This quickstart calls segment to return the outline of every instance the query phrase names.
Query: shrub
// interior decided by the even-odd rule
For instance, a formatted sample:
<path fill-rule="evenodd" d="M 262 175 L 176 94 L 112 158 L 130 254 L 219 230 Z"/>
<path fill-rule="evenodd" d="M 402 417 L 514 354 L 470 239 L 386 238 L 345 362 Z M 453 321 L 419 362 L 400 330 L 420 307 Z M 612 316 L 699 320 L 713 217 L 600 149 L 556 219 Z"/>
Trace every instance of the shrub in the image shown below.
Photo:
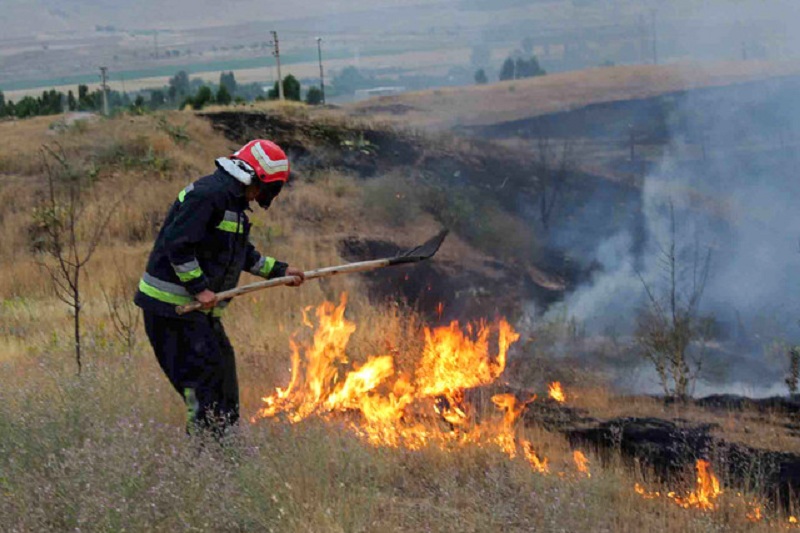
<path fill-rule="evenodd" d="M 790 394 L 794 395 L 798 393 L 798 385 L 800 382 L 800 347 L 795 346 L 789 352 L 789 372 L 785 381 L 788 387 Z"/>
<path fill-rule="evenodd" d="M 321 89 L 315 86 L 313 86 L 308 89 L 306 96 L 306 103 L 310 105 L 319 105 L 323 103 L 323 94 Z"/>

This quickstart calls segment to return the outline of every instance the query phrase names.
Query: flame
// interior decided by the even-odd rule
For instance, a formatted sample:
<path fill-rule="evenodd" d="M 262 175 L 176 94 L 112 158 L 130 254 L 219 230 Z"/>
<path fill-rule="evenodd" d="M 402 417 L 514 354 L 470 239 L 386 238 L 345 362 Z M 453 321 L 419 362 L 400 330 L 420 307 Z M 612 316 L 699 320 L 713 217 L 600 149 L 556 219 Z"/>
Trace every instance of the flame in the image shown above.
<path fill-rule="evenodd" d="M 433 329 L 425 328 L 425 344 L 421 360 L 416 372 L 416 381 L 419 397 L 437 397 L 436 410 L 446 421 L 455 426 L 463 425 L 468 421 L 470 414 L 463 401 L 463 390 L 493 382 L 505 369 L 506 356 L 509 346 L 520 337 L 507 322 L 501 320 L 498 325 L 499 335 L 497 356 L 493 359 L 489 352 L 489 339 L 490 329 L 484 321 L 476 326 L 469 324 L 464 334 L 457 321 L 451 322 L 449 326 Z"/>
<path fill-rule="evenodd" d="M 760 522 L 763 518 L 762 512 L 760 506 L 754 503 L 753 503 L 750 511 L 746 515 L 747 519 L 752 522 Z"/>
<path fill-rule="evenodd" d="M 287 388 L 277 388 L 274 394 L 263 398 L 263 404 L 254 419 L 282 416 L 293 424 L 313 415 L 324 417 L 340 414 L 355 432 L 373 444 L 417 449 L 432 441 L 444 445 L 454 441 L 496 445 L 511 458 L 516 458 L 518 441 L 516 437 L 516 422 L 529 401 L 519 403 L 513 395 L 499 395 L 492 400 L 504 416 L 499 423 L 477 425 L 464 397 L 464 390 L 494 382 L 504 372 L 508 349 L 520 337 L 504 319 L 493 325 L 481 322 L 462 329 L 457 321 L 440 328 L 424 328 L 425 344 L 413 376 L 398 375 L 392 355 L 372 356 L 363 365 L 351 364 L 345 349 L 357 326 L 345 318 L 346 295 L 342 295 L 339 305 L 327 302 L 317 307 L 313 321 L 307 308 L 303 314 L 303 323 L 314 330 L 312 342 L 302 347 L 294 338 L 290 342 L 292 353 L 291 379 Z M 411 405 L 426 401 L 449 426 L 448 431 L 437 431 L 420 423 L 411 423 L 405 415 Z M 492 354 L 490 339 L 496 333 L 497 352 Z"/>
<path fill-rule="evenodd" d="M 696 488 L 685 496 L 679 496 L 674 492 L 667 492 L 666 497 L 676 504 L 686 509 L 693 508 L 708 511 L 718 511 L 722 506 L 715 501 L 723 494 L 719 481 L 713 473 L 708 461 L 702 459 L 697 461 L 695 466 L 697 473 Z M 749 521 L 755 523 L 765 521 L 772 523 L 771 519 L 765 517 L 762 503 L 757 499 L 748 500 L 741 492 L 734 495 L 738 501 L 737 505 L 745 508 L 745 518 Z M 648 500 L 660 498 L 662 494 L 657 491 L 649 491 L 637 482 L 634 486 L 634 492 L 643 498 Z M 789 515 L 787 528 L 793 528 L 798 522 L 798 518 Z M 728 506 L 735 507 L 733 500 Z"/>
<path fill-rule="evenodd" d="M 669 492 L 665 495 L 678 505 L 684 508 L 695 508 L 705 510 L 717 510 L 717 505 L 714 501 L 723 493 L 719 481 L 712 471 L 709 462 L 702 459 L 698 459 L 695 466 L 697 473 L 696 485 L 695 490 L 691 491 L 685 496 L 679 496 L 674 492 Z M 653 499 L 660 496 L 660 492 L 648 492 L 637 483 L 634 487 L 634 491 L 645 499 Z M 760 509 L 757 514 L 760 516 Z"/>
<path fill-rule="evenodd" d="M 524 455 L 527 461 L 536 472 L 543 474 L 549 473 L 548 459 L 546 458 L 540 459 L 534 450 L 531 441 L 524 440 L 522 444 Z"/>
<path fill-rule="evenodd" d="M 501 428 L 496 437 L 495 440 L 499 447 L 508 455 L 512 458 L 516 457 L 517 453 L 517 445 L 514 426 L 525 407 L 525 403 L 519 403 L 513 394 L 499 394 L 492 397 L 493 403 L 504 412 Z"/>
<path fill-rule="evenodd" d="M 677 504 L 685 508 L 697 508 L 707 510 L 713 510 L 717 508 L 714 502 L 722 492 L 719 481 L 711 470 L 709 462 L 700 458 L 696 463 L 697 479 L 696 489 L 692 491 L 685 497 L 674 496 L 674 492 L 667 495 Z"/>
<path fill-rule="evenodd" d="M 573 457 L 576 467 L 578 471 L 584 474 L 588 477 L 592 477 L 589 468 L 588 469 L 589 462 L 588 458 L 579 450 L 575 450 L 573 453 Z"/>
<path fill-rule="evenodd" d="M 549 390 L 549 397 L 559 403 L 563 403 L 566 402 L 566 396 L 563 390 L 561 383 L 557 381 L 550 384 L 548 388 Z"/>
<path fill-rule="evenodd" d="M 652 492 L 648 491 L 637 482 L 634 487 L 635 492 L 645 499 L 658 499 L 661 495 L 659 491 Z"/>
<path fill-rule="evenodd" d="M 518 422 L 527 405 L 536 400 L 536 395 L 522 401 L 512 394 L 497 394 L 490 399 L 502 416 L 478 416 L 471 412 L 464 395 L 467 389 L 495 382 L 504 371 L 509 347 L 520 337 L 504 319 L 492 325 L 482 322 L 462 327 L 455 321 L 444 327 L 424 329 L 424 347 L 415 369 L 408 374 L 398 373 L 393 355 L 372 355 L 362 364 L 351 364 L 346 348 L 357 326 L 345 318 L 347 297 L 343 294 L 338 305 L 327 301 L 317 307 L 312 318 L 308 307 L 303 313 L 303 325 L 313 330 L 311 342 L 303 343 L 293 336 L 289 341 L 291 352 L 291 375 L 288 385 L 263 398 L 263 404 L 252 421 L 279 416 L 293 424 L 312 416 L 339 421 L 372 445 L 419 449 L 430 444 L 446 448 L 467 444 L 496 447 L 511 459 L 523 458 L 535 473 L 550 474 L 549 459 L 538 454 L 532 442 L 519 434 Z M 671 491 L 664 496 L 681 507 L 716 511 L 720 506 L 716 501 L 723 491 L 707 460 L 697 460 L 697 481 L 695 489 L 682 497 Z M 589 459 L 580 451 L 574 450 L 573 458 L 577 471 L 590 478 Z M 747 519 L 753 522 L 765 520 L 762 506 L 755 500 L 747 503 Z M 560 403 L 567 400 L 559 381 L 549 385 L 549 397 Z M 637 483 L 633 490 L 644 499 L 662 498 L 662 493 L 649 491 Z M 427 410 L 438 414 L 439 424 L 425 423 L 430 417 L 416 416 Z M 798 525 L 797 517 L 789 515 L 787 528 Z M 496 337 L 496 353 L 490 340 Z"/>

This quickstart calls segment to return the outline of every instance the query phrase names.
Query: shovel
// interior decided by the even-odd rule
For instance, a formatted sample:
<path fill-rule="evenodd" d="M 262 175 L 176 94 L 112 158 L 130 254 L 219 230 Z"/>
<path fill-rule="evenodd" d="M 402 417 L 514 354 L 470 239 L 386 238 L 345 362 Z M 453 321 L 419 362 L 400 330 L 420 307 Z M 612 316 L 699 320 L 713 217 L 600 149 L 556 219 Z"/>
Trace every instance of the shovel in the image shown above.
<path fill-rule="evenodd" d="M 436 253 L 447 235 L 448 231 L 444 230 L 423 244 L 393 257 L 353 263 L 323 268 L 304 272 L 305 280 L 329 277 L 336 275 L 370 271 L 390 266 L 420 262 L 430 258 Z M 299 279 L 294 276 L 285 276 L 246 285 L 216 294 L 218 302 L 272 287 L 291 284 Z M 182 315 L 203 308 L 201 302 L 193 302 L 176 308 L 177 315 Z"/>

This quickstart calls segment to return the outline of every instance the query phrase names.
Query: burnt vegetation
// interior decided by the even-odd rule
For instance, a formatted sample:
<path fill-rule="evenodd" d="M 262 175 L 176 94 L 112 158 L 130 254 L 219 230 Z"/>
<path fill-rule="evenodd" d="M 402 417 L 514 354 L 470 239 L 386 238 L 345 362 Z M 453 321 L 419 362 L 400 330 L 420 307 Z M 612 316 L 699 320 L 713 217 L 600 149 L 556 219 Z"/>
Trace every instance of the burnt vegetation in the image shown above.
<path fill-rule="evenodd" d="M 749 526 L 740 509 L 758 509 L 762 527 L 786 524 L 800 486 L 798 407 L 795 399 L 749 400 L 738 396 L 690 399 L 695 373 L 691 357 L 712 357 L 730 348 L 720 323 L 706 320 L 702 305 L 714 276 L 706 248 L 687 246 L 675 229 L 690 214 L 714 203 L 658 204 L 668 213 L 666 239 L 659 242 L 656 278 L 646 259 L 651 247 L 648 202 L 642 183 L 587 163 L 587 140 L 540 129 L 516 144 L 411 131 L 291 105 L 262 110 L 124 117 L 124 132 L 110 130 L 119 118 L 56 131 L 87 170 L 88 191 L 107 191 L 147 175 L 149 187 L 132 189 L 138 210 L 128 202 L 92 231 L 75 234 L 79 249 L 103 256 L 88 266 L 101 282 L 79 285 L 87 341 L 83 377 L 60 384 L 34 372 L 59 346 L 60 335 L 33 318 L 32 306 L 47 299 L 16 265 L 8 267 L 17 282 L 6 287 L 6 294 L 37 294 L 34 305 L 19 295 L 3 300 L 3 340 L 36 334 L 44 349 L 26 345 L 36 357 L 11 363 L 74 414 L 64 420 L 34 402 L 39 388 L 0 401 L 0 422 L 10 421 L 0 447 L 37 450 L 8 465 L 14 474 L 0 483 L 14 497 L 11 506 L 0 502 L 0 511 L 22 525 L 54 524 L 63 530 L 88 521 L 111 529 L 119 516 L 106 516 L 103 494 L 125 495 L 126 501 L 149 502 L 151 488 L 161 499 L 145 513 L 128 504 L 118 508 L 144 530 L 156 523 L 179 527 L 171 508 L 189 509 L 180 520 L 221 529 L 260 530 L 268 527 L 325 530 L 320 524 L 367 529 L 378 522 L 408 529 L 408 501 L 436 500 L 436 507 L 417 508 L 415 528 L 449 529 L 452 519 L 437 523 L 455 491 L 477 502 L 470 523 L 492 530 L 500 513 L 510 530 L 555 529 L 535 507 L 553 491 L 583 502 L 592 490 L 630 501 L 634 481 L 650 488 L 608 522 L 600 509 L 587 521 L 552 501 L 573 527 L 618 526 L 621 512 L 635 529 L 653 529 L 666 517 L 690 530 L 701 523 L 730 528 Z M 143 346 L 137 312 L 129 306 L 128 291 L 140 273 L 141 247 L 157 233 L 160 216 L 188 178 L 205 171 L 190 154 L 226 151 L 252 137 L 270 137 L 288 149 L 295 177 L 267 222 L 254 214 L 254 240 L 278 254 L 294 254 L 307 267 L 388 256 L 446 226 L 455 233 L 431 264 L 376 272 L 350 285 L 335 279 L 304 288 L 299 296 L 277 291 L 262 299 L 242 300 L 231 328 L 242 344 L 244 404 L 269 410 L 263 398 L 278 385 L 290 383 L 287 333 L 301 327 L 290 344 L 308 350 L 310 307 L 349 291 L 353 304 L 348 317 L 359 317 L 351 352 L 331 366 L 326 394 L 340 403 L 327 412 L 320 397 L 302 424 L 288 424 L 305 400 L 272 394 L 283 410 L 272 422 L 263 421 L 242 430 L 251 451 L 228 464 L 211 449 L 201 451 L 201 466 L 164 424 L 183 416 L 158 386 L 158 369 Z M 424 392 L 425 377 L 415 368 L 427 342 L 446 330 L 473 340 L 480 326 L 470 330 L 453 323 L 501 316 L 518 327 L 507 361 L 493 355 L 487 359 L 488 377 L 466 386 Z M 597 243 L 614 239 L 622 228 L 632 253 L 631 276 L 641 297 L 638 337 L 609 328 L 597 334 L 568 312 L 551 312 L 610 270 L 596 251 Z M 417 422 L 446 444 L 442 449 L 393 446 L 392 454 L 364 442 L 365 403 L 388 399 L 397 416 L 387 432 L 418 431 Z M 660 397 L 611 395 L 596 361 L 632 372 L 645 354 L 662 386 Z M 718 475 L 724 489 L 699 507 L 680 495 L 672 501 L 697 509 L 643 507 L 659 487 L 687 494 L 699 464 Z M 31 227 L 30 253 L 53 250 L 51 211 L 42 203 L 38 220 L 8 208 L 0 214 Z M 389 361 L 393 379 L 364 390 L 360 398 L 342 398 L 340 386 L 372 363 Z M 122 486 L 102 474 L 108 465 L 147 465 L 140 481 Z M 19 489 L 40 480 L 51 506 L 23 516 L 16 509 L 36 509 L 36 498 Z M 223 508 L 191 479 L 214 480 L 235 508 Z M 548 397 L 545 386 L 555 378 L 564 382 L 561 398 Z M 25 175 L 25 160 L 5 157 L 3 167 Z M 17 422 L 15 413 L 26 401 L 36 415 Z M 40 455 L 53 453 L 55 468 L 37 466 Z M 501 342 L 495 331 L 487 340 L 492 352 L 516 333 Z M 477 447 L 464 455 L 456 448 L 474 437 Z M 780 383 L 786 376 L 786 350 L 781 348 Z M 793 385 L 794 360 L 790 354 L 787 386 Z M 66 493 L 82 498 L 74 513 Z M 737 511 L 701 514 L 725 507 L 731 501 Z M 617 165 L 635 173 L 649 165 Z M 712 335 L 710 352 L 695 352 Z M 102 198 L 82 196 L 95 210 Z M 496 499 L 490 511 L 482 511 L 486 498 Z M 648 154 L 636 143 L 633 159 Z M 406 411 L 400 397 L 416 402 Z M 301 460 L 307 470 L 286 466 Z M 139 412 L 155 420 L 140 423 Z M 266 508 L 261 495 L 272 494 Z"/>

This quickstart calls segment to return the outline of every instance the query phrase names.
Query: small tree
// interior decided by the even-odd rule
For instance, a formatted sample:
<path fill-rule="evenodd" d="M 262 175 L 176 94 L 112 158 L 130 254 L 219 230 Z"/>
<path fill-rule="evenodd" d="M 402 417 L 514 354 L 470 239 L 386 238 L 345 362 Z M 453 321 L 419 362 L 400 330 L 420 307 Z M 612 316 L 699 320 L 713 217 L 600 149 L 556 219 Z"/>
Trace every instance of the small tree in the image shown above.
<path fill-rule="evenodd" d="M 286 100 L 301 101 L 301 86 L 299 81 L 291 74 L 284 78 L 283 82 L 284 96 Z M 268 96 L 269 98 L 274 100 L 279 98 L 278 82 L 276 81 L 273 88 L 269 91 Z"/>
<path fill-rule="evenodd" d="M 695 244 L 689 264 L 684 263 L 684 255 L 677 249 L 674 207 L 670 201 L 669 206 L 670 228 L 670 239 L 666 248 L 662 247 L 660 261 L 667 285 L 659 289 L 655 283 L 647 280 L 639 273 L 647 298 L 647 305 L 640 312 L 637 325 L 636 340 L 644 356 L 653 363 L 665 395 L 684 400 L 688 399 L 690 386 L 696 379 L 702 369 L 702 359 L 698 357 L 690 359 L 689 350 L 693 342 L 706 340 L 710 327 L 711 319 L 700 315 L 699 306 L 708 278 L 710 267 L 710 249 L 701 258 L 699 245 Z"/>
<path fill-rule="evenodd" d="M 131 358 L 136 342 L 136 335 L 140 325 L 139 310 L 133 302 L 133 296 L 130 292 L 131 283 L 122 276 L 123 269 L 119 268 L 115 269 L 117 273 L 117 281 L 115 286 L 110 290 L 102 288 L 104 298 L 117 337 L 125 347 L 127 356 Z"/>
<path fill-rule="evenodd" d="M 306 103 L 310 105 L 320 105 L 322 102 L 322 90 L 316 86 L 311 86 L 307 92 L 306 97 Z"/>
<path fill-rule="evenodd" d="M 235 95 L 237 91 L 237 83 L 233 71 L 228 72 L 222 72 L 220 75 L 220 79 L 219 83 L 220 87 L 224 87 L 231 96 Z"/>
<path fill-rule="evenodd" d="M 474 78 L 476 83 L 479 84 L 487 84 L 488 82 L 488 78 L 483 68 L 479 68 L 475 73 Z"/>
<path fill-rule="evenodd" d="M 182 107 L 189 105 L 196 110 L 201 110 L 206 105 L 214 102 L 214 96 L 210 87 L 202 85 L 199 89 L 194 97 L 187 98 Z"/>
<path fill-rule="evenodd" d="M 301 84 L 294 76 L 290 74 L 284 78 L 283 82 L 284 86 L 284 95 L 287 100 L 297 101 L 301 101 Z"/>
<path fill-rule="evenodd" d="M 788 352 L 789 360 L 789 371 L 785 381 L 788 387 L 790 395 L 796 395 L 798 392 L 798 385 L 800 385 L 800 347 L 795 346 Z"/>
<path fill-rule="evenodd" d="M 165 105 L 166 101 L 166 97 L 164 91 L 159 89 L 151 91 L 149 104 L 152 109 L 156 109 L 160 108 Z"/>
<path fill-rule="evenodd" d="M 357 90 L 366 87 L 370 85 L 370 79 L 362 75 L 358 69 L 353 66 L 349 66 L 333 76 L 332 84 L 337 94 L 352 94 Z"/>
<path fill-rule="evenodd" d="M 40 204 L 34 211 L 34 217 L 45 237 L 43 251 L 45 256 L 38 261 L 49 275 L 56 296 L 70 308 L 73 316 L 74 346 L 78 375 L 82 370 L 81 347 L 81 315 L 83 300 L 81 289 L 81 275 L 94 254 L 109 220 L 115 211 L 117 205 L 107 206 L 104 215 L 90 224 L 85 221 L 87 176 L 71 165 L 63 149 L 59 145 L 56 150 L 47 147 L 43 147 L 43 161 L 47 182 L 47 187 Z"/>
<path fill-rule="evenodd" d="M 67 106 L 70 111 L 74 111 L 78 109 L 78 104 L 74 94 L 72 90 L 69 90 L 67 96 Z"/>
<path fill-rule="evenodd" d="M 220 105 L 228 105 L 232 102 L 232 98 L 231 94 L 225 85 L 220 85 L 216 95 L 216 103 Z"/>
<path fill-rule="evenodd" d="M 536 164 L 536 175 L 534 176 L 532 188 L 537 198 L 540 221 L 544 230 L 549 231 L 552 216 L 563 195 L 564 191 L 568 189 L 570 174 L 577 165 L 575 152 L 572 140 L 564 139 L 559 155 L 559 150 L 547 136 L 540 136 L 535 147 L 534 157 Z"/>
<path fill-rule="evenodd" d="M 191 85 L 187 71 L 178 71 L 169 81 L 169 92 L 170 96 L 174 101 L 190 95 Z"/>
<path fill-rule="evenodd" d="M 515 63 L 513 59 L 509 57 L 505 61 L 502 66 L 499 76 L 499 81 L 513 80 L 516 76 L 515 72 L 516 68 Z"/>
<path fill-rule="evenodd" d="M 532 55 L 528 60 L 521 57 L 517 58 L 515 62 L 515 74 L 518 79 L 539 76 L 543 75 L 546 73 L 540 66 L 536 57 Z"/>

